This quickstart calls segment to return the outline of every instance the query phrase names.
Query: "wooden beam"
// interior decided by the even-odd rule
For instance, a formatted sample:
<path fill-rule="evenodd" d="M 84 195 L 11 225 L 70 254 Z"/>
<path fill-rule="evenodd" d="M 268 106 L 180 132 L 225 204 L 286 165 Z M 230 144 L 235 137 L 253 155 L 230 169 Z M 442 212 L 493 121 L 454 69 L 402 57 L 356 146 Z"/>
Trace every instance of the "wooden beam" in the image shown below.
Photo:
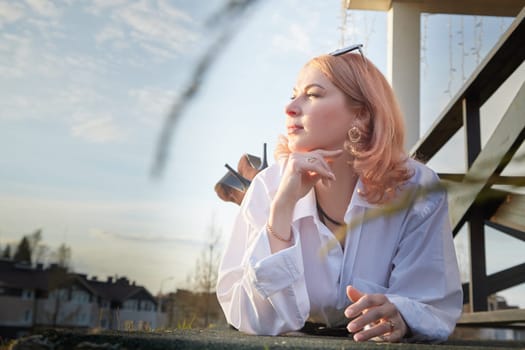
<path fill-rule="evenodd" d="M 473 73 L 443 111 L 430 129 L 416 144 L 411 150 L 410 154 L 424 161 L 433 157 L 459 129 L 463 125 L 462 116 L 462 100 L 477 91 L 479 98 L 479 104 L 483 105 L 486 101 L 521 64 L 525 59 L 525 23 L 525 7 L 518 15 L 506 32 Z"/>
<path fill-rule="evenodd" d="M 384 11 L 388 11 L 391 7 L 392 0 L 346 0 L 346 8 L 353 10 L 365 10 Z"/>
<path fill-rule="evenodd" d="M 502 16 L 513 17 L 517 15 L 524 6 L 523 1 L 519 0 L 463 0 L 459 1 L 455 0 L 422 0 L 421 5 L 422 12 L 433 13 L 441 13 L 467 15 L 490 16 Z"/>
<path fill-rule="evenodd" d="M 522 0 L 464 0 L 460 1 L 454 0 L 411 0 L 410 2 L 420 7 L 422 12 L 431 13 L 441 13 L 470 15 L 491 16 L 502 16 L 513 17 L 517 15 L 524 5 Z M 361 10 L 387 11 L 392 7 L 392 3 L 398 0 L 346 0 L 346 6 L 348 9 Z"/>
<path fill-rule="evenodd" d="M 506 289 L 525 283 L 525 263 L 506 269 L 499 271 L 490 275 L 486 277 L 487 289 L 487 295 L 491 295 Z M 470 302 L 469 289 L 470 291 L 470 283 L 462 283 L 463 295 L 463 303 L 466 304 Z"/>
<path fill-rule="evenodd" d="M 483 209 L 481 205 L 474 205 L 470 210 L 471 214 L 467 218 L 469 232 L 470 252 L 470 282 L 469 289 L 470 311 L 484 311 L 488 310 L 488 293 L 487 286 L 485 244 L 485 235 L 483 213 Z M 462 100 L 462 105 L 463 123 L 465 126 L 465 144 L 467 164 L 469 171 L 481 151 L 480 111 L 479 96 L 475 90 L 471 95 L 465 96 Z M 468 178 L 468 171 L 465 178 Z"/>
<path fill-rule="evenodd" d="M 482 208 L 476 204 L 471 210 L 472 214 L 469 218 L 468 222 L 470 249 L 470 279 L 471 281 L 469 291 L 470 311 L 484 311 L 488 310 L 488 297 L 489 295 L 486 271 L 485 238 L 484 221 L 482 215 Z"/>
<path fill-rule="evenodd" d="M 509 194 L 503 204 L 501 205 L 490 219 L 490 221 L 494 223 L 512 228 L 518 231 L 525 232 L 525 195 L 521 194 L 513 193 L 514 194 Z"/>
<path fill-rule="evenodd" d="M 446 182 L 449 199 L 451 221 L 453 227 L 460 222 L 483 189 L 487 187 L 488 180 L 495 174 L 499 174 L 508 163 L 523 141 L 525 137 L 525 119 L 523 114 L 525 110 L 525 84 L 523 84 L 503 117 L 483 149 L 472 165 L 468 172 L 461 183 L 450 182 Z"/>
<path fill-rule="evenodd" d="M 468 168 L 470 168 L 481 151 L 481 137 L 480 108 L 479 97 L 477 93 L 473 93 L 473 94 L 462 99 L 463 126 L 465 124 L 465 142 L 466 156 Z"/>
<path fill-rule="evenodd" d="M 525 187 L 525 176 L 504 176 L 495 174 L 495 175 L 491 177 L 488 181 L 491 185 L 507 185 L 519 187 Z M 462 173 L 441 173 L 441 172 L 437 174 L 441 180 L 446 180 L 454 182 L 462 182 L 466 174 Z"/>
<path fill-rule="evenodd" d="M 490 326 L 507 324 L 519 322 L 525 322 L 525 309 L 509 309 L 505 310 L 499 310 L 483 312 L 467 313 L 463 313 L 460 319 L 457 323 L 459 325 L 488 325 Z"/>
<path fill-rule="evenodd" d="M 487 279 L 487 291 L 488 295 L 494 294 L 503 290 L 525 283 L 525 263 L 506 269 L 490 275 Z"/>

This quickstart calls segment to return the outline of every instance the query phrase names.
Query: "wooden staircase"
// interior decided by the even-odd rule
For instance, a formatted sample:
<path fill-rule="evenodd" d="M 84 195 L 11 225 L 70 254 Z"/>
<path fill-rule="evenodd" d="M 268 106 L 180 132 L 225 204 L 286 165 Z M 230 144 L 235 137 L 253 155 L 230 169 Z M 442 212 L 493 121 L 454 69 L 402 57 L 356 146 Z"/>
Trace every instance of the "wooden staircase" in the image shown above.
<path fill-rule="evenodd" d="M 471 273 L 471 282 L 464 285 L 464 302 L 469 304 L 471 313 L 466 313 L 458 324 L 478 324 L 498 326 L 512 324 L 525 325 L 525 309 L 488 312 L 488 296 L 492 294 L 525 282 L 525 243 L 524 247 L 524 263 L 490 275 L 486 274 L 485 225 L 525 242 L 525 177 L 525 159 L 519 159 L 524 165 L 523 172 L 516 176 L 501 176 L 502 172 L 513 158 L 525 139 L 525 85 L 523 83 L 485 146 L 481 147 L 480 120 L 480 108 L 518 67 L 523 63 L 525 56 L 525 6 L 506 32 L 443 111 L 429 131 L 418 142 L 411 151 L 412 156 L 424 161 L 430 160 L 452 137 L 463 125 L 465 130 L 467 171 L 463 174 L 440 174 L 443 184 L 447 187 L 451 219 L 454 237 L 466 222 L 469 230 Z M 495 185 L 511 185 L 513 190 L 502 189 Z"/>

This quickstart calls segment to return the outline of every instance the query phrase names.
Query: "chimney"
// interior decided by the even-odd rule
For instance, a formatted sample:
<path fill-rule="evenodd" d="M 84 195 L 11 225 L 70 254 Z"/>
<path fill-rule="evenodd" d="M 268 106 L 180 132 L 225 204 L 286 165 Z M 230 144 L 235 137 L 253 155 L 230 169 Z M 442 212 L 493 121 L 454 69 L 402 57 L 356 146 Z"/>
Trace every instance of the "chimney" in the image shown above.
<path fill-rule="evenodd" d="M 107 280 L 107 282 L 111 284 L 113 281 L 113 277 L 108 277 Z"/>
<path fill-rule="evenodd" d="M 129 280 L 125 277 L 121 277 L 115 282 L 121 285 L 127 285 L 125 286 L 129 285 Z"/>
<path fill-rule="evenodd" d="M 91 280 L 93 281 L 97 281 L 98 279 L 98 277 L 96 276 L 92 276 Z"/>

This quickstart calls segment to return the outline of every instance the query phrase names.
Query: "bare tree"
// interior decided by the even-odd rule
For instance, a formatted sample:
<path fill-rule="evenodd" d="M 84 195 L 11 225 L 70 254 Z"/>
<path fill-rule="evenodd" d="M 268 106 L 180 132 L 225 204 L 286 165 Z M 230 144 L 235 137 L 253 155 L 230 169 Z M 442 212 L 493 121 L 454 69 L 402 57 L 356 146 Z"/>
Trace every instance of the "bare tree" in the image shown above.
<path fill-rule="evenodd" d="M 210 325 L 211 303 L 210 297 L 211 299 L 217 282 L 219 265 L 221 252 L 219 251 L 221 232 L 212 219 L 212 222 L 208 229 L 208 239 L 205 247 L 202 251 L 200 256 L 196 261 L 194 273 L 188 277 L 191 285 L 192 289 L 202 294 L 205 300 L 202 306 L 204 307 L 204 326 L 206 327 Z"/>
<path fill-rule="evenodd" d="M 71 252 L 71 248 L 64 243 L 62 243 L 53 255 L 54 255 L 54 259 L 56 264 L 67 271 L 71 268 L 71 258 L 72 254 Z"/>
<path fill-rule="evenodd" d="M 64 243 L 62 243 L 52 255 L 53 257 L 53 264 L 48 271 L 48 289 L 53 296 L 54 302 L 54 306 L 51 317 L 53 326 L 58 325 L 58 316 L 62 302 L 68 300 L 68 289 L 70 286 L 71 281 L 68 272 L 71 267 L 71 257 L 72 255 L 71 248 Z"/>
<path fill-rule="evenodd" d="M 29 244 L 30 244 L 32 260 L 34 264 L 43 263 L 47 257 L 49 253 L 49 248 L 46 244 L 41 243 L 43 238 L 42 229 L 37 229 L 34 233 L 28 236 Z"/>

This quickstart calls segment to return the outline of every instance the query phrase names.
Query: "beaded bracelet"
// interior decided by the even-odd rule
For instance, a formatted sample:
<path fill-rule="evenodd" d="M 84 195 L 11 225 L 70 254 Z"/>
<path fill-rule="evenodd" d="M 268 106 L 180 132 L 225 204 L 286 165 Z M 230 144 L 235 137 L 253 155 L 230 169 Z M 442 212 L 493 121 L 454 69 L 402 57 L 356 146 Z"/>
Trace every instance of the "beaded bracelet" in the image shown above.
<path fill-rule="evenodd" d="M 267 231 L 274 237 L 279 240 L 283 242 L 290 243 L 293 237 L 293 235 L 289 235 L 291 236 L 287 239 L 283 238 L 282 236 L 275 232 L 269 223 L 267 223 L 266 228 L 267 226 Z"/>

